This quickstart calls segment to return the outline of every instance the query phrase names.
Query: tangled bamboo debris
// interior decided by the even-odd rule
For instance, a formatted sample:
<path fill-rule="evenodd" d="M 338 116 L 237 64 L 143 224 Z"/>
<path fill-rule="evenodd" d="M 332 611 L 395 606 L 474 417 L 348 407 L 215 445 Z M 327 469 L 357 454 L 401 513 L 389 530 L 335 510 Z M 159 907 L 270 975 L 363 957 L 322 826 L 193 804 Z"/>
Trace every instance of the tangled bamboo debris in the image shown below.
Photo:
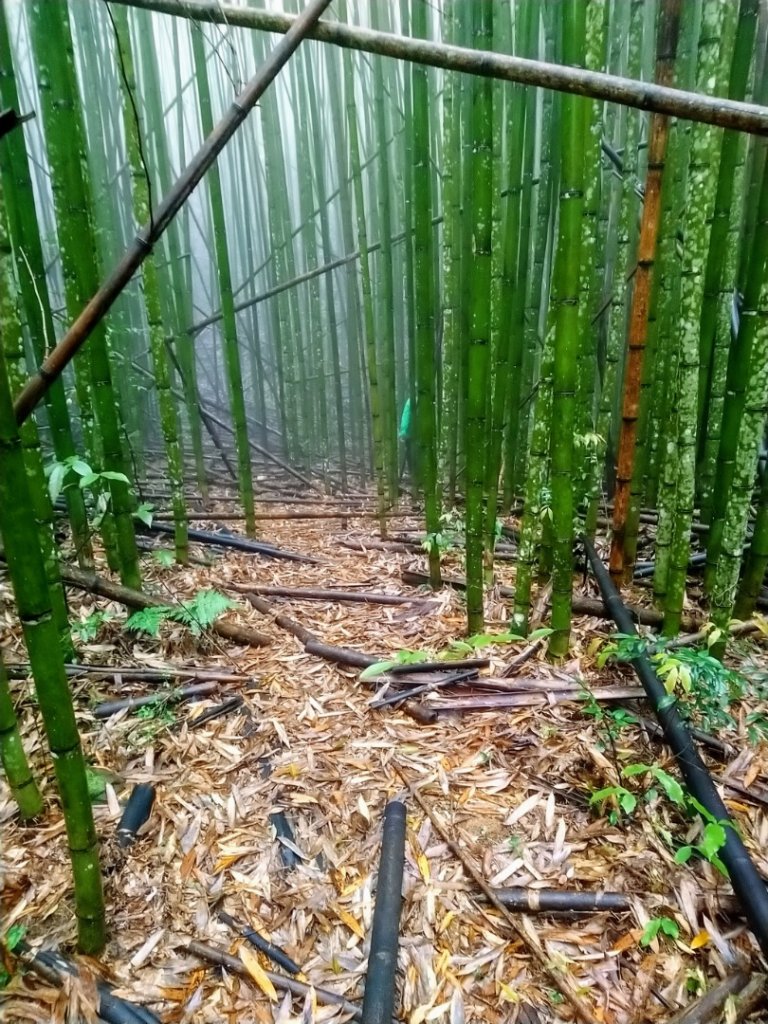
<path fill-rule="evenodd" d="M 71 566 L 61 565 L 60 570 L 62 580 L 66 585 L 89 592 L 133 608 L 141 609 L 154 606 L 163 606 L 165 602 L 142 591 L 137 591 L 112 582 L 94 573 L 84 571 Z M 246 625 L 218 620 L 209 627 L 211 631 L 225 639 L 248 646 L 262 646 L 271 643 L 271 637 Z"/>
<path fill-rule="evenodd" d="M 751 979 L 748 973 L 741 971 L 729 975 L 717 985 L 699 997 L 690 1005 L 672 1018 L 669 1024 L 717 1024 L 721 1019 L 728 1001 L 743 993 L 748 986 L 757 987 L 758 993 L 765 989 L 766 977 L 759 975 Z M 740 1019 L 732 1012 L 727 1015 L 727 1020 L 736 1023 Z"/>
<path fill-rule="evenodd" d="M 340 46 L 436 67 L 566 92 L 733 129 L 768 135 L 768 117 L 759 105 L 706 96 L 648 82 L 638 82 L 612 75 L 491 52 L 446 45 L 422 39 L 400 37 L 386 33 L 322 20 L 308 33 L 309 37 Z M 116 0 L 127 5 L 197 20 L 276 32 L 285 32 L 295 23 L 294 17 L 203 0 L 186 0 L 182 5 L 176 0 Z"/>
<path fill-rule="evenodd" d="M 149 695 L 129 698 L 97 704 L 93 709 L 94 716 L 98 719 L 108 718 L 124 710 L 133 710 L 144 707 L 166 703 L 178 703 L 200 697 L 210 696 L 218 691 L 218 683 L 214 681 L 209 681 L 194 685 L 162 691 L 157 691 Z"/>
<path fill-rule="evenodd" d="M 500 914 L 516 937 L 528 951 L 553 984 L 575 1011 L 577 1018 L 586 1024 L 592 1024 L 594 1017 L 591 1010 L 579 994 L 574 990 L 570 979 L 552 966 L 550 959 L 535 932 L 518 923 L 485 880 L 475 865 L 436 814 L 419 788 L 415 786 L 398 761 L 392 760 L 390 764 L 450 850 L 487 900 Z"/>
<path fill-rule="evenodd" d="M 101 679 L 113 679 L 118 685 L 124 681 L 159 682 L 182 681 L 191 682 L 214 681 L 220 684 L 245 684 L 248 680 L 248 676 L 227 672 L 224 668 L 218 669 L 191 668 L 169 666 L 165 669 L 139 668 L 135 666 L 111 666 L 91 664 L 65 664 L 67 675 L 75 679 L 83 677 Z M 30 673 L 29 665 L 21 663 L 17 663 L 6 666 L 11 678 L 27 678 Z"/>
<path fill-rule="evenodd" d="M 339 1006 L 344 1012 L 352 1015 L 353 1019 L 361 1019 L 361 1010 L 360 1006 L 329 990 L 269 971 L 263 972 L 276 989 L 298 996 L 306 996 L 313 993 L 319 1004 Z M 197 941 L 189 941 L 184 948 L 194 956 L 227 969 L 253 982 L 252 976 L 241 959 L 213 946 Z"/>

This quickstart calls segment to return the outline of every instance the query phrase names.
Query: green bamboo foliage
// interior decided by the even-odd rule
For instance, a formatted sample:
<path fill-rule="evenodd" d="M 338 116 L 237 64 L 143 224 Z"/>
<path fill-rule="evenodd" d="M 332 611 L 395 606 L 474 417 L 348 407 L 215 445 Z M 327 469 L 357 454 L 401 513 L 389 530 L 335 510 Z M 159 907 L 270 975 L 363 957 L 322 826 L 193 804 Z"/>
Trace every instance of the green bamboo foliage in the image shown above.
<path fill-rule="evenodd" d="M 45 3 L 30 4 L 30 27 L 39 76 L 48 158 L 55 172 L 51 179 L 69 316 L 74 318 L 99 285 L 100 275 L 96 254 L 98 250 L 91 220 L 92 200 L 86 171 L 84 131 L 79 102 L 66 4 L 61 0 Z M 101 461 L 116 477 L 108 481 L 121 579 L 127 586 L 140 587 L 141 580 L 132 515 L 133 499 L 123 478 L 127 477 L 121 442 L 121 426 L 112 385 L 106 330 L 102 324 L 91 336 L 88 351 L 90 388 L 99 431 Z"/>
<path fill-rule="evenodd" d="M 160 416 L 165 445 L 174 516 L 176 558 L 179 563 L 186 564 L 188 557 L 188 530 L 183 485 L 183 468 L 176 409 L 171 387 L 160 294 L 160 283 L 154 259 L 149 259 L 143 264 L 142 273 L 154 375 L 160 409 Z M 131 97 L 136 94 L 132 41 L 130 37 L 127 8 L 117 7 L 114 13 L 115 25 L 125 92 L 123 106 L 126 146 L 130 163 L 135 221 L 140 225 L 150 221 L 149 193 L 140 134 Z"/>
<path fill-rule="evenodd" d="M 22 820 L 30 820 L 40 815 L 44 809 L 43 799 L 29 766 L 19 729 L 5 666 L 0 651 L 0 758 L 11 793 L 18 807 L 19 815 Z"/>
<path fill-rule="evenodd" d="M 13 588 L 45 730 L 51 752 L 64 814 L 73 870 L 79 946 L 83 952 L 96 954 L 103 948 L 106 936 L 103 897 L 96 836 L 83 756 L 55 620 L 52 612 L 49 587 L 33 511 L 21 442 L 16 424 L 4 356 L 0 355 L 0 532 L 4 547 L 4 555 Z M 0 287 L 4 292 L 8 282 L 0 280 Z"/>
<path fill-rule="evenodd" d="M 472 138 L 470 165 L 468 169 L 472 182 L 471 212 L 472 222 L 472 268 L 468 276 L 471 282 L 468 306 L 468 333 L 466 337 L 466 409 L 464 446 L 466 455 L 466 539 L 467 627 L 470 634 L 481 632 L 484 624 L 483 575 L 483 536 L 484 518 L 486 406 L 491 316 L 491 256 L 493 175 L 492 146 L 493 122 L 493 94 L 491 81 L 477 77 L 472 80 L 471 124 L 465 126 Z M 481 49 L 491 45 L 493 27 L 491 4 L 473 5 L 472 14 L 476 44 Z"/>
<path fill-rule="evenodd" d="M 236 442 L 239 489 L 245 515 L 246 531 L 250 537 L 256 533 L 253 483 L 237 325 L 234 304 L 230 260 L 220 174 L 215 163 L 207 174 L 208 192 L 212 221 L 216 266 L 223 317 L 222 323 L 228 391 Z M 197 90 L 202 134 L 207 137 L 213 129 L 214 124 L 204 40 L 200 32 L 192 32 L 192 43 L 195 65 Z"/>

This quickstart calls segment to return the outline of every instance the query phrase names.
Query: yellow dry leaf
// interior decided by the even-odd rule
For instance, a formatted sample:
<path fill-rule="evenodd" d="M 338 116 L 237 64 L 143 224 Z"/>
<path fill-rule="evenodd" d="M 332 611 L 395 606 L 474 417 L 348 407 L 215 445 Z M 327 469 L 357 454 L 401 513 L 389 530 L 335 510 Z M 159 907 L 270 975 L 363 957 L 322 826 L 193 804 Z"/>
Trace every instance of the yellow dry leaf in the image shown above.
<path fill-rule="evenodd" d="M 438 932 L 442 932 L 446 930 L 456 915 L 456 912 L 451 910 L 447 912 L 439 923 L 438 928 Z"/>
<path fill-rule="evenodd" d="M 710 939 L 708 932 L 704 929 L 697 933 L 690 942 L 691 949 L 698 949 L 708 944 Z"/>
<path fill-rule="evenodd" d="M 255 952 L 252 951 L 249 947 L 244 945 L 240 947 L 239 954 L 241 959 L 249 975 L 260 989 L 267 997 L 271 1001 L 276 1002 L 278 998 L 277 993 L 273 984 L 262 967 Z"/>
<path fill-rule="evenodd" d="M 724 802 L 729 810 L 735 810 L 742 813 L 748 813 L 750 809 L 748 806 L 741 802 L 731 799 L 725 799 Z"/>
<path fill-rule="evenodd" d="M 427 884 L 429 884 L 431 877 L 430 869 L 428 860 L 426 856 L 423 852 L 419 852 L 417 859 L 418 868 L 423 880 Z"/>
<path fill-rule="evenodd" d="M 241 853 L 222 856 L 216 863 L 213 868 L 213 873 L 216 874 L 224 870 L 232 864 L 238 861 L 244 855 Z"/>
<path fill-rule="evenodd" d="M 365 935 L 364 931 L 361 925 L 352 914 L 340 907 L 333 905 L 332 909 L 337 916 L 350 930 L 360 938 L 363 939 Z"/>
<path fill-rule="evenodd" d="M 516 1004 L 521 1000 L 518 994 L 509 984 L 501 982 L 499 988 L 499 996 L 506 1001 Z"/>
<path fill-rule="evenodd" d="M 411 1014 L 409 1018 L 409 1024 L 423 1024 L 430 1006 L 428 1003 L 417 1007 Z"/>

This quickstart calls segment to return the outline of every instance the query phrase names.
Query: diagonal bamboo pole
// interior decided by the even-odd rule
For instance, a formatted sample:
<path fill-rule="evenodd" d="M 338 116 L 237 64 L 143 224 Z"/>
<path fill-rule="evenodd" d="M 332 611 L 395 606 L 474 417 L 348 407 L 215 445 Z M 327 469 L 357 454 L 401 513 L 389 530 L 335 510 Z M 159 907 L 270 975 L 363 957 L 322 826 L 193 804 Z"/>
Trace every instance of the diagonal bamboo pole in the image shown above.
<path fill-rule="evenodd" d="M 768 109 L 758 104 L 741 102 L 684 91 L 661 84 L 637 81 L 614 75 L 486 51 L 476 50 L 332 22 L 322 21 L 307 34 L 310 38 L 342 47 L 460 72 L 561 91 L 759 135 L 768 135 Z M 112 0 L 118 3 L 199 21 L 280 33 L 289 31 L 296 20 L 293 16 L 208 0 Z"/>
<path fill-rule="evenodd" d="M 616 484 L 613 515 L 610 560 L 610 575 L 620 585 L 626 568 L 624 546 L 632 478 L 634 469 L 641 386 L 656 249 L 661 209 L 661 190 L 670 119 L 664 114 L 655 113 L 651 119 L 647 174 L 638 248 L 637 263 L 630 310 L 626 365 L 622 403 L 622 420 L 618 448 Z M 657 44 L 656 81 L 666 86 L 673 78 L 680 19 L 681 0 L 664 0 Z"/>
<path fill-rule="evenodd" d="M 17 399 L 14 406 L 17 423 L 23 423 L 101 321 L 203 177 L 290 57 L 330 4 L 331 0 L 310 0 L 305 10 L 293 20 L 290 28 L 205 140 L 175 184 L 158 205 L 149 223 L 142 228 L 117 265 L 34 375 L 30 377 Z"/>

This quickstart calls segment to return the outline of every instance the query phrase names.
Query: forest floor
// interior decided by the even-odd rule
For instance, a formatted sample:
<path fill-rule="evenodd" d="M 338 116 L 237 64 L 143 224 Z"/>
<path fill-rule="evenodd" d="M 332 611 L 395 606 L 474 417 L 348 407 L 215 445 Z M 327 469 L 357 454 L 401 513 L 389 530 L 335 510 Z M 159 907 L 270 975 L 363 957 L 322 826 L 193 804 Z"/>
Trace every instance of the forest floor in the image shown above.
<path fill-rule="evenodd" d="M 96 607 L 115 613 L 89 642 L 77 641 L 81 662 L 141 667 L 195 666 L 243 676 L 204 700 L 140 716 L 128 710 L 100 722 L 92 715 L 94 702 L 148 692 L 154 685 L 85 677 L 72 681 L 88 762 L 115 774 L 95 812 L 102 848 L 110 944 L 98 964 L 78 957 L 85 979 L 101 973 L 126 999 L 149 1006 L 166 1022 L 322 1021 L 351 1019 L 335 1007 L 278 993 L 275 1001 L 243 941 L 217 918 L 217 907 L 268 936 L 298 962 L 309 982 L 360 1001 L 376 890 L 382 813 L 388 799 L 399 797 L 408 805 L 404 902 L 400 933 L 398 1018 L 407 1021 L 568 1021 L 573 1013 L 553 981 L 529 954 L 533 943 L 555 971 L 567 973 L 600 1022 L 670 1021 L 679 1008 L 738 969 L 759 969 L 759 955 L 724 877 L 703 858 L 677 865 L 674 851 L 701 834 L 695 819 L 679 811 L 649 775 L 622 776 L 621 767 L 642 762 L 676 774 L 670 753 L 617 710 L 625 704 L 583 697 L 584 691 L 638 686 L 628 665 L 596 661 L 613 626 L 599 618 L 576 618 L 571 660 L 555 669 L 546 662 L 544 646 L 507 682 L 518 706 L 452 710 L 467 696 L 492 696 L 488 688 L 430 694 L 424 701 L 441 710 L 433 724 L 420 724 L 397 708 L 369 709 L 374 692 L 355 672 L 306 653 L 297 639 L 252 607 L 234 584 L 359 588 L 429 600 L 395 607 L 269 598 L 275 609 L 296 618 L 323 642 L 386 657 L 405 650 L 439 654 L 464 635 L 462 594 L 447 588 L 432 596 L 402 583 L 403 567 L 423 568 L 420 554 L 379 549 L 351 550 L 339 541 L 375 537 L 376 520 L 277 520 L 260 523 L 264 540 L 320 559 L 316 566 L 206 548 L 212 566 L 166 567 L 144 556 L 145 586 L 169 602 L 212 587 L 239 601 L 225 616 L 269 633 L 270 645 L 244 649 L 209 634 L 197 639 L 180 623 L 164 623 L 158 639 L 125 633 L 121 606 L 72 592 L 72 616 L 84 622 Z M 4 927 L 23 923 L 30 944 L 72 951 L 76 934 L 65 836 L 29 683 L 16 683 L 20 715 L 37 778 L 47 778 L 48 816 L 35 827 L 19 827 L 5 786 L 0 785 Z M 395 765 L 410 779 L 490 885 L 618 892 L 629 899 L 626 912 L 519 916 L 519 935 L 490 907 L 404 785 Z M 756 782 L 768 767 L 768 743 L 747 744 L 745 715 L 758 706 L 747 699 L 733 709 L 735 726 L 725 760 L 703 751 L 761 872 L 768 874 L 768 789 Z M 8 1022 L 63 1020 L 76 1004 L 84 1021 L 91 989 L 86 981 L 60 993 L 28 973 L 17 972 L 1 995 L 0 1016 Z M 114 839 L 121 806 L 134 784 L 153 783 L 158 793 L 151 817 L 135 845 L 122 852 Z M 252 977 L 223 972 L 185 950 L 192 939 L 242 954 Z M 728 658 L 749 676 L 768 671 L 763 636 L 733 641 Z M 488 645 L 477 653 L 492 659 L 484 673 L 499 678 L 525 642 Z M 5 661 L 24 660 L 8 600 L 3 616 Z M 612 797 L 589 804 L 594 792 L 620 785 L 633 794 L 637 807 L 623 814 Z M 238 710 L 195 727 L 196 717 L 237 693 L 245 699 Z M 489 631 L 508 630 L 506 603 L 492 596 L 487 605 Z M 295 838 L 277 841 L 269 814 L 283 810 Z M 445 556 L 446 573 L 462 575 L 460 551 Z M 669 932 L 650 939 L 648 923 L 664 918 Z M 498 563 L 499 583 L 514 582 L 507 562 Z M 396 522 L 391 531 L 419 529 L 417 518 Z M 592 581 L 581 580 L 580 592 L 598 596 Z"/>

